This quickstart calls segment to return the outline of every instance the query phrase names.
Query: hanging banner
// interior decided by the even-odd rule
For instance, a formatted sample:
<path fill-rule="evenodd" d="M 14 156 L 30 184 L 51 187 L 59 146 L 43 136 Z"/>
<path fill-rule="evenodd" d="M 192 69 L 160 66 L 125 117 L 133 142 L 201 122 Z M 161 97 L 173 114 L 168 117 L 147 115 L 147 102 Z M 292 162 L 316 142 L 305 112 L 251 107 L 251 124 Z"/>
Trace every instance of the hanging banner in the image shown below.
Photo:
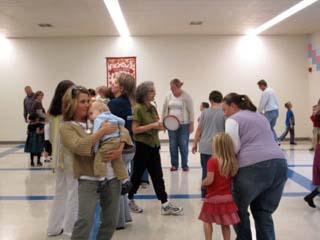
<path fill-rule="evenodd" d="M 107 85 L 116 78 L 118 74 L 124 72 L 130 74 L 136 79 L 136 57 L 108 57 L 106 58 L 107 78 Z"/>

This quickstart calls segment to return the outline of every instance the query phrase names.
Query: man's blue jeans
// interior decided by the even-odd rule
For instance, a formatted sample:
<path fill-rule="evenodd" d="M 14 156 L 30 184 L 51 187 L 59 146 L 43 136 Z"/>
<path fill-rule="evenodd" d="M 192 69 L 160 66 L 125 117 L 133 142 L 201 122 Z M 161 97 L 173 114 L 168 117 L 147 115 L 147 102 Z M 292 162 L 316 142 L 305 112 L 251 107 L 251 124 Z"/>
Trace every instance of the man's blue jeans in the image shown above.
<path fill-rule="evenodd" d="M 206 154 L 202 154 L 201 152 L 200 156 L 201 160 L 202 172 L 202 180 L 206 178 L 207 174 L 207 163 L 208 161 L 211 157 L 211 155 Z M 206 192 L 206 190 L 202 188 L 201 189 L 201 197 L 204 198 L 205 198 Z"/>
<path fill-rule="evenodd" d="M 241 222 L 233 227 L 237 235 L 236 240 L 252 240 L 248 208 L 250 205 L 251 212 L 255 222 L 256 234 L 256 240 L 276 240 L 272 216 L 272 214 L 277 208 L 279 204 L 287 177 L 287 163 L 285 159 L 273 159 L 265 161 L 253 165 L 240 168 L 233 180 L 233 198 L 239 209 L 238 212 Z"/>
<path fill-rule="evenodd" d="M 269 121 L 271 128 L 272 131 L 274 136 L 275 141 L 278 142 L 278 139 L 275 131 L 274 128 L 276 124 L 276 121 L 279 115 L 279 111 L 277 110 L 271 110 L 273 111 L 268 111 L 264 114 L 268 121 Z"/>
<path fill-rule="evenodd" d="M 189 128 L 190 124 L 181 124 L 179 128 L 175 131 L 168 131 L 169 138 L 169 142 L 171 159 L 171 163 L 172 167 L 174 167 L 178 168 L 179 167 L 179 163 L 178 148 L 180 151 L 182 165 L 182 168 L 187 168 L 188 166 L 188 155 L 189 135 Z"/>

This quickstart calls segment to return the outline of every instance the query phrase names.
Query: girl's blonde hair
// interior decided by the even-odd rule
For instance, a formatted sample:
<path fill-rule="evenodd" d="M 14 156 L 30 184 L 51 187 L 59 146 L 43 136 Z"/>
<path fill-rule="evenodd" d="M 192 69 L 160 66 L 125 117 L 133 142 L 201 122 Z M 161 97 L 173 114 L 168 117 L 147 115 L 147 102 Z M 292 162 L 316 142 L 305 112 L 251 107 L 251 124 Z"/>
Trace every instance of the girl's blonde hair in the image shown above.
<path fill-rule="evenodd" d="M 235 155 L 233 142 L 229 134 L 223 133 L 221 133 L 214 136 L 213 141 L 213 148 L 214 156 L 218 159 L 219 165 L 219 171 L 222 176 L 227 176 L 231 175 L 232 177 L 237 173 L 238 169 L 238 163 Z"/>

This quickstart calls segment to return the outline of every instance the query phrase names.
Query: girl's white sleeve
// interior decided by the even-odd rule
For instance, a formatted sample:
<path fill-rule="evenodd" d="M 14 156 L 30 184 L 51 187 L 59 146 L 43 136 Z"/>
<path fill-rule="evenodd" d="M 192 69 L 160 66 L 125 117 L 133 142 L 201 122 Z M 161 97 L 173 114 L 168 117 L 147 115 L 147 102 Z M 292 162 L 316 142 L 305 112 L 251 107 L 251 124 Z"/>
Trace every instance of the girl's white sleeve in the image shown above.
<path fill-rule="evenodd" d="M 236 154 L 239 152 L 241 144 L 240 140 L 239 131 L 239 126 L 237 122 L 233 119 L 228 118 L 226 121 L 225 126 L 225 132 L 229 134 L 231 137 L 233 141 L 234 145 L 234 149 Z"/>

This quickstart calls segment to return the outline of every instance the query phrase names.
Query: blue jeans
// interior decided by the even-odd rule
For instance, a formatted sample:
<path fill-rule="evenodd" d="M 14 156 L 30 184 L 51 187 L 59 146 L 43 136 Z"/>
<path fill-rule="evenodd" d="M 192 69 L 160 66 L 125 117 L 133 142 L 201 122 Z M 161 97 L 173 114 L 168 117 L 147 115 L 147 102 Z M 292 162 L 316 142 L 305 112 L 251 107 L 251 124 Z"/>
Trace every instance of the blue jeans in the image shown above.
<path fill-rule="evenodd" d="M 147 170 L 147 168 L 144 172 L 142 177 L 141 180 L 142 183 L 146 183 L 149 184 L 149 175 Z"/>
<path fill-rule="evenodd" d="M 279 111 L 277 110 L 271 110 L 273 111 L 268 111 L 264 114 L 268 121 L 269 121 L 271 128 L 272 131 L 274 136 L 275 141 L 278 142 L 278 139 L 275 131 L 274 128 L 276 124 L 276 121 L 279 115 Z"/>
<path fill-rule="evenodd" d="M 180 151 L 182 165 L 182 168 L 187 168 L 188 166 L 188 155 L 189 135 L 189 128 L 190 124 L 181 124 L 179 128 L 175 131 L 169 131 L 168 130 L 171 161 L 172 168 L 173 167 L 179 168 L 179 163 L 178 148 Z"/>
<path fill-rule="evenodd" d="M 286 129 L 282 135 L 280 136 L 278 140 L 281 141 L 283 141 L 287 135 L 289 132 L 290 134 L 290 143 L 294 143 L 295 141 L 295 135 L 294 126 L 293 128 L 287 127 L 286 128 Z"/>
<path fill-rule="evenodd" d="M 206 178 L 207 174 L 207 163 L 208 161 L 211 157 L 211 155 L 206 154 L 202 154 L 201 152 L 200 156 L 201 160 L 202 172 L 202 180 Z M 207 191 L 203 188 L 201 188 L 201 197 L 204 198 L 205 198 L 206 192 Z"/>
<path fill-rule="evenodd" d="M 237 235 L 236 240 L 252 240 L 248 208 L 250 205 L 251 212 L 255 222 L 256 234 L 256 240 L 276 240 L 275 235 L 272 214 L 277 208 L 279 204 L 287 177 L 287 163 L 285 159 L 272 159 L 265 161 L 253 165 L 240 168 L 233 180 L 233 194 L 234 200 L 238 207 L 238 212 L 240 219 L 240 223 L 233 226 Z"/>

